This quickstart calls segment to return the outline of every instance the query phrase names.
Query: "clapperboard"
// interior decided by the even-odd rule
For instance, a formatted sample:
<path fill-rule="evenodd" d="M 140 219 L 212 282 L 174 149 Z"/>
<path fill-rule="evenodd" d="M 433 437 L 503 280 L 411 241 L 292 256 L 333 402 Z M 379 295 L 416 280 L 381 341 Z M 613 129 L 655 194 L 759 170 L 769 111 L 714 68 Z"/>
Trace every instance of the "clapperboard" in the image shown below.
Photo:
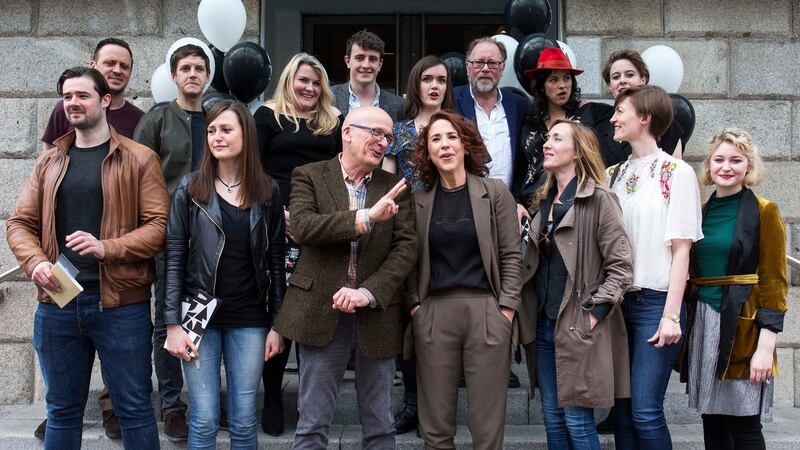
<path fill-rule="evenodd" d="M 187 297 L 182 303 L 182 316 L 183 318 L 182 327 L 194 344 L 198 349 L 204 332 L 220 303 L 219 299 L 202 292 L 198 292 L 191 298 Z"/>

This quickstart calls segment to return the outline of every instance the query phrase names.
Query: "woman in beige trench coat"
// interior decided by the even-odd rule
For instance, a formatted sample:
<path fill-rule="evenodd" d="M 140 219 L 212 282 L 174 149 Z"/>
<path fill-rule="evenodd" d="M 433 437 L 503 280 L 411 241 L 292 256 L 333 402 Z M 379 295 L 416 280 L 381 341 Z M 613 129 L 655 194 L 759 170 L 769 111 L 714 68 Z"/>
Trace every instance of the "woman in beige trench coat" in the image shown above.
<path fill-rule="evenodd" d="M 626 331 L 619 304 L 632 279 L 631 253 L 617 198 L 605 185 L 603 167 L 596 138 L 591 130 L 575 122 L 560 119 L 551 129 L 544 150 L 544 165 L 548 178 L 534 200 L 534 209 L 538 209 L 532 220 L 527 249 L 523 261 L 523 280 L 522 303 L 519 320 L 521 341 L 525 346 L 530 377 L 538 381 L 549 448 L 599 449 L 599 440 L 594 427 L 593 408 L 612 406 L 615 398 L 629 397 L 629 363 Z"/>

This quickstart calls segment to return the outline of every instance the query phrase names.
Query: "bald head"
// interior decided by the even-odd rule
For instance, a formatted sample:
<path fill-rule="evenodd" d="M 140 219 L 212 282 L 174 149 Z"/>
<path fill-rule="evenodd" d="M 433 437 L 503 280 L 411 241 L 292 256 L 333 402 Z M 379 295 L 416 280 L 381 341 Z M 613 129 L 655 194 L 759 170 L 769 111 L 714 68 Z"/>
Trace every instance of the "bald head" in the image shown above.
<path fill-rule="evenodd" d="M 389 137 L 392 133 L 393 123 L 391 118 L 386 112 L 379 108 L 371 106 L 365 106 L 351 110 L 344 121 L 342 129 L 342 142 L 343 146 L 342 157 L 342 162 L 345 167 L 355 167 L 367 173 L 379 165 L 385 153 L 388 143 L 388 139 L 382 137 L 380 141 L 373 136 L 381 133 Z"/>

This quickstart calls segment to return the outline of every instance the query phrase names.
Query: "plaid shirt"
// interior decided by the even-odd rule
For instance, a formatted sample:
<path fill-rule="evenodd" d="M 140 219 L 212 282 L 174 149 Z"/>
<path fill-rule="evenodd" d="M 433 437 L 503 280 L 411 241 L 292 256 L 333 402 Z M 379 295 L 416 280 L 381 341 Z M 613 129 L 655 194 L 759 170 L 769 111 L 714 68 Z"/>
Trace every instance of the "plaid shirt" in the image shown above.
<path fill-rule="evenodd" d="M 342 173 L 348 193 L 349 203 L 349 209 L 357 211 L 355 223 L 355 231 L 358 236 L 366 234 L 371 231 L 371 224 L 369 220 L 369 209 L 365 207 L 365 203 L 367 191 L 367 186 L 371 178 L 371 173 L 362 178 L 360 182 L 356 184 L 345 171 L 342 165 Z M 354 289 L 358 289 L 357 269 L 358 247 L 358 241 L 351 241 L 351 247 L 350 256 L 346 280 L 346 287 Z M 374 296 L 365 289 L 360 289 L 370 300 L 371 304 L 374 303 Z"/>

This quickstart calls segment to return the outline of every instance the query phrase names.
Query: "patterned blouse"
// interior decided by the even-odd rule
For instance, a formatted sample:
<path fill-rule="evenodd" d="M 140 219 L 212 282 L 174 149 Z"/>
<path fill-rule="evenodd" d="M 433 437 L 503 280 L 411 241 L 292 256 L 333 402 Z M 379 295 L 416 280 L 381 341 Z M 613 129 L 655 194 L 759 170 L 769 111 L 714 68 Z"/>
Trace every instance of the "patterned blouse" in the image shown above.
<path fill-rule="evenodd" d="M 395 144 L 387 148 L 386 155 L 390 155 L 394 157 L 397 163 L 398 174 L 404 177 L 415 190 L 420 189 L 422 184 L 417 171 L 413 164 L 413 156 L 417 135 L 417 131 L 413 119 L 408 119 L 396 123 L 393 128 L 393 134 L 396 139 Z"/>

